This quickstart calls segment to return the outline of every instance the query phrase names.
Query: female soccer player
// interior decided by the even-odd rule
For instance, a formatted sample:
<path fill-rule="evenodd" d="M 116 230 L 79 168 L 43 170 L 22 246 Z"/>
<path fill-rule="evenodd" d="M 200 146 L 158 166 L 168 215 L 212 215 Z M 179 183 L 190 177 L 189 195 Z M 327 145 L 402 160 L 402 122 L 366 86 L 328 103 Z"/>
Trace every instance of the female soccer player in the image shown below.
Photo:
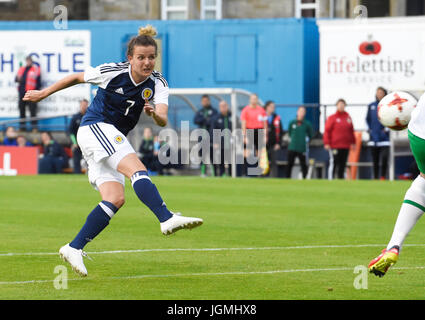
<path fill-rule="evenodd" d="M 126 138 L 127 133 L 134 128 L 138 121 L 142 110 L 160 126 L 165 126 L 167 122 L 169 88 L 167 82 L 159 72 L 154 71 L 155 60 L 157 56 L 156 31 L 151 25 L 139 29 L 139 34 L 130 40 L 127 50 L 128 62 L 103 64 L 94 68 L 89 66 L 84 72 L 70 75 L 42 90 L 31 90 L 26 93 L 23 100 L 37 102 L 60 90 L 81 83 L 91 83 L 99 86 L 97 93 L 82 120 L 77 135 L 77 140 L 84 157 L 88 164 L 88 177 L 90 182 L 100 193 L 102 200 L 89 215 L 81 230 L 74 239 L 59 250 L 60 256 L 72 266 L 73 270 L 82 276 L 87 276 L 87 271 L 82 259 L 85 254 L 82 250 L 87 243 L 92 240 L 108 225 L 109 221 L 124 204 L 124 193 L 125 177 L 130 178 L 134 190 L 138 197 L 158 218 L 162 233 L 167 235 L 181 229 L 189 229 L 202 225 L 203 219 L 186 217 L 171 213 L 147 173 L 146 167 L 139 159 L 135 151 Z M 155 107 L 150 106 L 151 100 Z"/>
<path fill-rule="evenodd" d="M 425 210 L 425 116 L 425 94 L 421 96 L 416 108 L 411 113 L 411 119 L 408 126 L 408 137 L 413 155 L 420 171 L 420 175 L 413 181 L 410 187 L 405 194 L 404 200 L 401 206 L 392 236 L 387 246 L 378 257 L 372 260 L 369 264 L 369 271 L 380 277 L 384 276 L 389 268 L 397 262 L 403 244 L 407 236 L 420 218 Z"/>

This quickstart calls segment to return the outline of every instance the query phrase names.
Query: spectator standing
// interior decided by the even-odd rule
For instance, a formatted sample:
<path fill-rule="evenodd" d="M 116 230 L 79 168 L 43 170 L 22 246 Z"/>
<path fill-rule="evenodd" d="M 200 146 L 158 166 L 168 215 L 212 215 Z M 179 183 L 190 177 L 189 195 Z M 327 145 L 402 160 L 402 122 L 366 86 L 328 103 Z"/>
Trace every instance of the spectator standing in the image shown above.
<path fill-rule="evenodd" d="M 5 132 L 5 136 L 3 140 L 3 145 L 8 146 L 17 146 L 17 133 L 14 127 L 8 127 Z"/>
<path fill-rule="evenodd" d="M 302 174 L 303 178 L 306 179 L 307 171 L 306 154 L 308 142 L 313 136 L 313 129 L 311 123 L 305 119 L 306 111 L 305 107 L 300 106 L 297 111 L 296 119 L 292 120 L 289 124 L 288 129 L 288 133 L 290 140 L 288 147 L 288 157 L 287 178 L 291 178 L 292 169 L 295 159 L 298 158 L 301 166 Z"/>
<path fill-rule="evenodd" d="M 42 142 L 43 149 L 43 153 L 39 161 L 39 174 L 62 173 L 63 169 L 67 167 L 68 158 L 63 147 L 59 143 L 54 140 L 49 132 L 42 132 L 40 137 Z"/>
<path fill-rule="evenodd" d="M 41 81 L 40 70 L 39 66 L 35 65 L 32 60 L 31 56 L 26 56 L 26 65 L 19 68 L 16 76 L 15 80 L 18 84 L 18 95 L 19 99 L 18 106 L 19 110 L 20 118 L 22 120 L 26 118 L 26 109 L 28 105 L 30 113 L 30 117 L 36 117 L 37 113 L 37 103 L 28 101 L 23 101 L 23 98 L 26 92 L 30 90 L 39 90 L 41 87 Z M 31 120 L 32 131 L 37 131 L 37 120 Z M 20 131 L 26 131 L 26 121 L 21 121 L 20 124 Z"/>
<path fill-rule="evenodd" d="M 323 138 L 324 147 L 329 153 L 329 158 L 328 179 L 333 179 L 336 171 L 338 179 L 343 179 L 348 155 L 350 148 L 354 146 L 355 141 L 353 124 L 350 115 L 345 111 L 346 103 L 344 99 L 339 99 L 336 104 L 337 111 L 326 120 Z"/>
<path fill-rule="evenodd" d="M 220 145 L 216 144 L 213 145 L 214 153 L 213 159 L 214 159 L 215 172 L 217 176 L 231 176 L 231 129 L 232 131 L 231 113 L 228 105 L 226 101 L 222 100 L 219 104 L 219 110 L 218 114 L 211 119 L 211 126 L 210 137 L 214 137 L 213 132 L 214 129 L 221 131 L 221 138 Z"/>
<path fill-rule="evenodd" d="M 145 165 L 148 170 L 157 172 L 162 175 L 162 167 L 158 159 L 158 152 L 159 150 L 158 145 L 158 141 L 155 141 L 153 135 L 151 127 L 145 127 L 143 133 L 143 139 L 140 145 L 139 150 L 139 158 Z"/>
<path fill-rule="evenodd" d="M 81 167 L 82 153 L 79 146 L 76 138 L 77 134 L 83 115 L 85 114 L 89 104 L 87 99 L 81 99 L 79 106 L 79 112 L 73 115 L 68 130 L 69 136 L 72 143 L 71 147 L 72 153 L 73 172 L 77 174 L 81 174 Z"/>
<path fill-rule="evenodd" d="M 211 130 L 211 119 L 217 115 L 217 110 L 212 107 L 209 95 L 203 95 L 201 98 L 201 105 L 202 105 L 201 109 L 197 111 L 194 118 L 194 122 L 199 128 L 207 130 L 209 133 Z M 213 156 L 212 138 L 210 135 L 210 159 L 212 168 L 212 175 L 214 175 Z M 206 165 L 203 161 L 201 164 L 201 176 L 206 176 Z"/>
<path fill-rule="evenodd" d="M 183 168 L 181 164 L 180 164 L 165 160 L 164 164 L 159 159 L 170 159 L 171 155 L 171 147 L 168 143 L 165 138 L 162 139 L 158 136 L 154 136 L 154 154 L 158 160 L 157 164 L 158 166 L 158 173 L 161 175 L 171 175 L 175 173 L 177 169 Z M 179 150 L 178 153 L 180 160 L 181 158 L 181 150 Z"/>
<path fill-rule="evenodd" d="M 264 133 L 267 133 L 267 116 L 265 110 L 259 105 L 258 101 L 258 97 L 256 93 L 250 95 L 250 104 L 243 108 L 241 115 L 241 120 L 242 132 L 244 139 L 245 144 L 249 147 L 246 153 L 245 164 L 245 169 L 249 168 L 247 159 L 254 156 L 258 158 L 259 154 L 259 141 L 263 142 L 265 147 L 267 142 L 267 134 L 261 134 L 261 129 L 264 129 Z M 253 145 L 254 147 L 254 154 L 252 154 L 252 150 L 250 150 Z M 251 131 L 249 135 L 247 130 Z M 247 170 L 244 171 L 247 173 Z"/>
<path fill-rule="evenodd" d="M 266 112 L 267 118 L 267 142 L 266 147 L 271 170 L 270 171 L 270 175 L 277 178 L 276 155 L 276 151 L 280 150 L 281 148 L 283 132 L 283 128 L 282 124 L 281 117 L 275 113 L 275 103 L 272 101 L 267 101 L 264 106 Z"/>
<path fill-rule="evenodd" d="M 376 91 L 376 100 L 368 105 L 368 110 L 366 120 L 369 129 L 370 139 L 368 144 L 371 148 L 371 152 L 373 164 L 373 169 L 374 179 L 379 179 L 384 180 L 386 176 L 388 166 L 389 152 L 389 148 L 390 144 L 389 139 L 389 129 L 383 126 L 380 122 L 378 118 L 377 112 L 377 108 L 380 100 L 387 95 L 387 91 L 383 87 L 378 87 Z"/>

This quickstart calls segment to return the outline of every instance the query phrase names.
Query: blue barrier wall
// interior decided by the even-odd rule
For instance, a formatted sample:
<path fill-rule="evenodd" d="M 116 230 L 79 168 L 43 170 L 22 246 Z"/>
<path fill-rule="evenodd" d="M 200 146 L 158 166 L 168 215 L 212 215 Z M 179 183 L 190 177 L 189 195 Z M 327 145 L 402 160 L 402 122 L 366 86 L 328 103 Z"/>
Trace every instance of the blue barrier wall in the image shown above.
<path fill-rule="evenodd" d="M 162 44 L 162 70 L 171 87 L 177 88 L 192 87 L 198 88 L 207 87 L 234 87 L 256 92 L 263 101 L 272 100 L 280 104 L 319 103 L 319 38 L 318 29 L 314 19 L 302 19 L 286 18 L 284 19 L 266 19 L 187 21 L 68 21 L 68 28 L 72 30 L 90 30 L 92 35 L 91 52 L 91 64 L 96 65 L 107 62 L 123 60 L 127 40 L 137 32 L 138 27 L 149 23 L 157 28 Z M 53 22 L 4 22 L 0 23 L 0 30 L 54 30 Z M 286 130 L 287 123 L 295 117 L 295 109 L 278 108 Z M 310 119 L 316 122 L 316 115 L 309 114 Z"/>

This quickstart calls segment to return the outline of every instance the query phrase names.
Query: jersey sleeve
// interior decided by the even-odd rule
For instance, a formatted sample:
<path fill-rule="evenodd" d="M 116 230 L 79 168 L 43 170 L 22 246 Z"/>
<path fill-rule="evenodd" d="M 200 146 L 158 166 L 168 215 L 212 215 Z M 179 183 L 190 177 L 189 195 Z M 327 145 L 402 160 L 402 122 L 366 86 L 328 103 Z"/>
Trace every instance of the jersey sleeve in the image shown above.
<path fill-rule="evenodd" d="M 100 66 L 96 67 L 92 67 L 90 66 L 86 68 L 84 72 L 84 80 L 85 82 L 97 85 L 102 83 L 104 80 L 104 75 L 101 74 L 100 70 Z"/>
<path fill-rule="evenodd" d="M 115 63 L 108 63 L 93 67 L 90 66 L 84 70 L 84 81 L 105 88 L 109 81 L 124 70 L 126 66 L 120 66 Z"/>
<path fill-rule="evenodd" d="M 168 107 L 169 88 L 166 84 L 166 82 L 164 82 L 158 79 L 156 82 L 155 87 L 155 94 L 153 99 L 153 103 L 154 105 L 161 104 L 166 104 Z"/>

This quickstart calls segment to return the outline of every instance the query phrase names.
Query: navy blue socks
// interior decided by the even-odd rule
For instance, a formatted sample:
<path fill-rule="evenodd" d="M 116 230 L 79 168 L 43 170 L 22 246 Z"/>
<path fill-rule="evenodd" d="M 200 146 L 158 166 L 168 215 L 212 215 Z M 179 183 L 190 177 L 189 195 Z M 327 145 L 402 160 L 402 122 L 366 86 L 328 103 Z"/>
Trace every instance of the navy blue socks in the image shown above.
<path fill-rule="evenodd" d="M 92 211 L 87 218 L 86 222 L 78 234 L 73 241 L 69 244 L 71 248 L 79 249 L 83 249 L 86 244 L 92 240 L 108 225 L 110 220 L 114 214 L 119 210 L 116 206 L 111 203 L 107 201 L 101 201 Z"/>
<path fill-rule="evenodd" d="M 69 245 L 73 248 L 78 249 L 83 249 L 86 244 L 91 241 L 108 225 L 110 220 L 118 210 L 113 204 L 107 201 L 101 201 L 88 216 L 86 221 L 79 233 Z M 138 171 L 130 178 L 135 192 L 138 197 L 156 216 L 161 223 L 172 217 L 172 213 L 168 210 L 155 185 L 151 181 L 146 171 Z"/>
<path fill-rule="evenodd" d="M 137 171 L 131 178 L 132 185 L 135 192 L 138 197 L 157 217 L 160 222 L 163 222 L 167 220 L 172 217 L 172 213 L 168 210 L 157 189 L 155 185 L 153 184 L 146 171 Z"/>

